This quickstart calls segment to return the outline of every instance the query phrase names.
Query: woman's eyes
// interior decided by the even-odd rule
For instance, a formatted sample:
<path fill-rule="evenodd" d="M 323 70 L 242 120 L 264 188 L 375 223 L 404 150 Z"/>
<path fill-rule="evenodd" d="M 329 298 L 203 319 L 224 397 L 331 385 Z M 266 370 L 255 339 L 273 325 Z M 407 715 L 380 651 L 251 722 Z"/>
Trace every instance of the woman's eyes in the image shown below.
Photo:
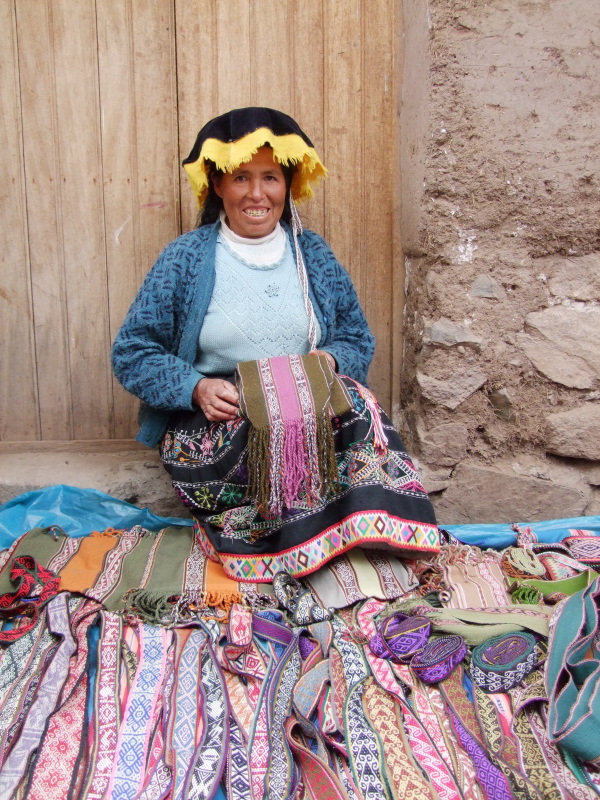
<path fill-rule="evenodd" d="M 242 183 L 248 180 L 250 178 L 244 174 L 232 175 L 232 180 L 237 183 Z M 270 182 L 278 182 L 280 178 L 276 174 L 268 175 L 270 174 L 263 176 L 263 180 Z"/>

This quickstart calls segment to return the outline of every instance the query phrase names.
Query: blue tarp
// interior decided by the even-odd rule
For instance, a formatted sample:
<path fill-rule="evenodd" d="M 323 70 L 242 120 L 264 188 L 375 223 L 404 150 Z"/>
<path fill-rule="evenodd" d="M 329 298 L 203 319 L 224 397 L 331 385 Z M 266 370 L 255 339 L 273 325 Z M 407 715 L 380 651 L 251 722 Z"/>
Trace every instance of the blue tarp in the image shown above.
<path fill-rule="evenodd" d="M 192 521 L 188 519 L 159 517 L 147 509 L 143 509 L 93 489 L 83 489 L 65 485 L 56 485 L 44 489 L 27 492 L 0 506 L 0 548 L 6 548 L 18 537 L 34 527 L 59 526 L 70 536 L 79 537 L 87 535 L 94 530 L 102 531 L 110 527 L 128 529 L 138 524 L 150 530 L 157 530 L 168 525 L 191 525 Z M 516 534 L 508 523 L 494 524 L 442 525 L 461 542 L 485 548 L 501 549 L 516 544 Z M 581 529 L 592 530 L 600 537 L 600 516 L 586 516 L 537 522 L 517 522 L 520 528 L 529 527 L 537 536 L 540 542 L 557 543 L 570 534 L 569 529 Z"/>
<path fill-rule="evenodd" d="M 484 548 L 502 549 L 516 544 L 517 538 L 516 532 L 512 530 L 510 524 L 482 524 L 442 525 L 442 527 L 462 542 Z M 600 537 L 600 516 L 585 516 L 536 522 L 517 522 L 517 526 L 522 529 L 528 527 L 537 537 L 540 542 L 549 543 L 559 542 L 569 535 L 569 530 L 578 529 L 590 530 Z"/>
<path fill-rule="evenodd" d="M 138 524 L 149 530 L 159 530 L 168 525 L 190 526 L 193 522 L 189 519 L 159 517 L 147 509 L 143 509 L 93 489 L 83 489 L 65 485 L 55 485 L 50 487 L 25 493 L 0 506 L 0 549 L 8 547 L 16 538 L 35 527 L 60 526 L 69 536 L 78 537 L 89 535 L 93 530 L 102 531 L 107 528 L 128 529 Z"/>

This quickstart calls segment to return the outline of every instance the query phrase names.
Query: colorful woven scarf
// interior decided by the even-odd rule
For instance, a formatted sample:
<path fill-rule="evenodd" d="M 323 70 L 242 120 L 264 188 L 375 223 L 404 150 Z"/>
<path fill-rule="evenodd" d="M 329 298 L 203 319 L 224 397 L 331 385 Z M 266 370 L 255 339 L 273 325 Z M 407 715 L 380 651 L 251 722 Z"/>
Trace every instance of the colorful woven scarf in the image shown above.
<path fill-rule="evenodd" d="M 249 494 L 259 507 L 278 515 L 286 508 L 293 508 L 300 499 L 310 507 L 335 488 L 337 474 L 331 417 L 341 415 L 351 408 L 351 403 L 343 383 L 337 378 L 325 356 L 312 354 L 307 356 L 291 355 L 240 363 L 237 367 L 236 381 L 240 394 L 240 410 L 251 422 L 248 442 Z"/>
<path fill-rule="evenodd" d="M 477 685 L 487 692 L 507 691 L 520 683 L 524 676 L 533 670 L 539 659 L 536 640 L 532 634 L 524 632 L 495 637 L 481 645 L 475 647 L 472 654 L 471 669 L 471 676 Z"/>

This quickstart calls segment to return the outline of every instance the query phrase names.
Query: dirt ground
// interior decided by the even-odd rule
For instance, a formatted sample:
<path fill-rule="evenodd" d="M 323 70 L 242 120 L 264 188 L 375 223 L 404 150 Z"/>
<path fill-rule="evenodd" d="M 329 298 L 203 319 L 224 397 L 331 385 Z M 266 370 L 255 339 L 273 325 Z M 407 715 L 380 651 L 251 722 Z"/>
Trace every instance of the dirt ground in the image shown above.
<path fill-rule="evenodd" d="M 600 195 L 598 189 L 600 158 L 600 6 L 585 0 L 459 2 L 455 0 L 433 0 L 416 8 L 413 24 L 421 25 L 428 66 L 425 79 L 419 65 L 407 64 L 405 79 L 419 81 L 429 111 L 418 125 L 425 134 L 421 163 L 405 166 L 423 178 L 417 204 L 410 173 L 406 181 L 413 190 L 406 240 L 408 287 L 404 391 L 405 434 L 416 451 L 444 521 L 478 521 L 448 497 L 458 493 L 452 485 L 460 464 L 490 469 L 490 514 L 494 504 L 494 470 L 515 478 L 515 490 L 524 474 L 574 492 L 571 510 L 583 514 L 600 514 L 597 453 L 549 446 L 548 430 L 555 414 L 583 408 L 580 438 L 597 433 L 600 366 L 599 310 L 600 238 Z M 522 506 L 506 509 L 506 521 L 528 518 L 525 497 Z"/>

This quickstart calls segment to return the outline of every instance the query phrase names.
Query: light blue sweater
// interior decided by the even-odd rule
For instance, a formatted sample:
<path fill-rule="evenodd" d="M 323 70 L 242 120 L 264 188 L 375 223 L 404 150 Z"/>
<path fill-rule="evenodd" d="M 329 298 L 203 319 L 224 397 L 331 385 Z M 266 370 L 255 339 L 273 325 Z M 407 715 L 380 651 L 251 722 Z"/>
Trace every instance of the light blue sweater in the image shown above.
<path fill-rule="evenodd" d="M 216 250 L 216 282 L 200 334 L 198 358 L 194 365 L 199 373 L 208 376 L 231 377 L 238 362 L 296 353 L 305 356 L 309 351 L 309 321 L 292 250 L 287 241 L 282 258 L 271 264 L 260 265 L 249 262 L 230 248 L 220 235 Z"/>
<path fill-rule="evenodd" d="M 192 396 L 195 386 L 202 376 L 193 365 L 197 361 L 199 335 L 212 295 L 215 282 L 215 253 L 219 222 L 184 234 L 168 245 L 146 277 L 114 342 L 111 359 L 115 374 L 125 388 L 143 401 L 140 416 L 140 428 L 137 439 L 151 447 L 159 442 L 165 430 L 171 411 L 178 409 L 193 409 Z M 374 349 L 374 339 L 369 329 L 350 278 L 323 239 L 313 232 L 307 230 L 298 238 L 307 270 L 310 297 L 322 333 L 317 346 L 330 352 L 336 360 L 339 371 L 365 384 Z M 285 226 L 291 242 L 291 230 Z"/>

